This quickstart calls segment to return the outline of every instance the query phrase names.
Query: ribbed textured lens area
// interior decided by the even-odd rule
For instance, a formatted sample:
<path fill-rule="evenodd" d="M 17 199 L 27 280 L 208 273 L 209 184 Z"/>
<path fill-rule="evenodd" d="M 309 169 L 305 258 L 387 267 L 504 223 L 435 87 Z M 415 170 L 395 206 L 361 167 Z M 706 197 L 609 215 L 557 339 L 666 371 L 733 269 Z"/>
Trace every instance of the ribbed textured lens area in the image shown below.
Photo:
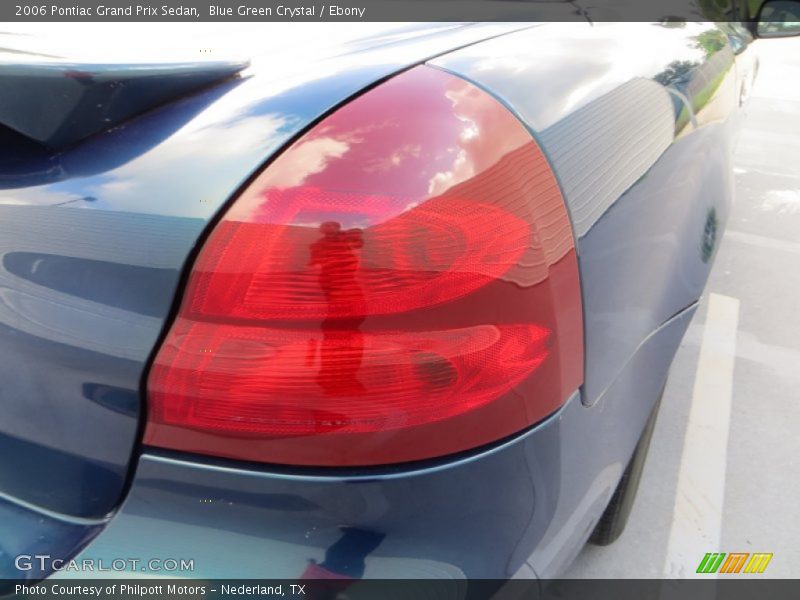
<path fill-rule="evenodd" d="M 234 418 L 239 432 L 254 434 L 302 435 L 338 431 L 343 433 L 384 431 L 433 422 L 481 406 L 518 383 L 546 358 L 548 332 L 534 325 L 502 326 L 481 325 L 469 328 L 419 333 L 362 334 L 350 331 L 311 333 L 251 327 L 222 328 L 212 325 L 182 321 L 175 324 L 174 344 L 163 349 L 170 368 L 157 367 L 151 392 L 164 422 L 202 428 L 227 429 Z M 159 403 L 160 397 L 179 392 L 182 403 Z"/>
<path fill-rule="evenodd" d="M 512 435 L 553 413 L 581 383 L 583 357 L 580 294 L 571 228 L 556 180 L 539 148 L 514 116 L 490 96 L 459 78 L 420 66 L 383 83 L 334 112 L 289 146 L 242 191 L 212 230 L 193 264 L 179 312 L 155 358 L 148 380 L 149 412 L 144 442 L 154 446 L 244 460 L 296 465 L 347 466 L 388 464 L 432 458 L 471 449 Z"/>

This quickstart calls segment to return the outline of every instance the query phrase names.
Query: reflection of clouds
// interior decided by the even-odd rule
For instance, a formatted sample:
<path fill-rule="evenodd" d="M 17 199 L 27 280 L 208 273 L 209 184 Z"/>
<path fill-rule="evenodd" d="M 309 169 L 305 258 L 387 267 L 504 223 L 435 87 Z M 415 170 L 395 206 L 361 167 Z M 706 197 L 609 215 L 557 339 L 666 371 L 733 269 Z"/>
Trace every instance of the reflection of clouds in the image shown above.
<path fill-rule="evenodd" d="M 243 152 L 251 155 L 253 147 L 269 148 L 280 143 L 283 137 L 283 130 L 287 125 L 287 119 L 279 115 L 267 114 L 236 119 L 213 127 L 194 127 L 184 133 L 183 143 L 159 146 L 108 174 L 101 183 L 88 188 L 89 192 L 99 198 L 103 205 L 113 205 L 115 209 L 136 212 L 141 209 L 143 197 L 162 198 L 161 208 L 163 214 L 170 214 L 170 197 L 185 197 L 187 188 L 192 188 L 196 183 L 189 177 L 175 177 L 175 172 L 184 172 L 187 164 L 191 163 L 193 172 L 203 172 L 238 171 Z M 198 202 L 194 205 L 175 204 L 174 210 L 182 216 L 204 216 L 208 209 L 200 201 L 210 193 L 207 188 L 199 188 L 194 192 Z"/>
<path fill-rule="evenodd" d="M 123 180 L 116 180 L 107 182 L 99 185 L 97 189 L 104 197 L 108 195 L 122 193 L 127 193 L 133 190 L 136 185 L 134 181 L 130 179 L 125 179 Z"/>
<path fill-rule="evenodd" d="M 463 81 L 454 79 L 448 86 L 446 97 L 451 101 L 454 116 L 462 123 L 458 136 L 458 150 L 449 170 L 437 172 L 429 181 L 428 192 L 431 196 L 439 195 L 455 185 L 473 177 L 481 171 L 490 167 L 497 158 L 506 154 L 519 146 L 518 140 L 500 135 L 480 135 L 497 129 L 495 121 L 498 117 L 498 111 L 485 109 L 494 106 L 486 103 L 485 93 L 473 85 Z"/>
<path fill-rule="evenodd" d="M 499 56 L 493 55 L 475 61 L 474 68 L 477 73 L 492 72 L 501 69 L 506 73 L 510 75 L 520 75 L 530 68 L 529 60 L 520 56 Z M 554 43 L 551 39 L 550 44 Z"/>
<path fill-rule="evenodd" d="M 310 176 L 324 172 L 331 160 L 341 158 L 354 147 L 364 142 L 371 135 L 399 125 L 392 119 L 387 119 L 381 122 L 339 130 L 330 126 L 322 125 L 312 133 L 305 136 L 292 147 L 292 161 L 276 161 L 270 168 L 265 182 L 271 187 L 283 188 L 303 185 Z M 379 171 L 386 171 L 401 164 L 410 156 L 418 157 L 421 150 L 419 145 L 409 145 L 398 149 L 388 157 L 378 157 L 366 163 L 363 168 L 364 172 Z"/>
<path fill-rule="evenodd" d="M 26 188 L 7 191 L 0 195 L 0 205 L 32 205 L 49 206 L 61 204 L 81 198 L 82 197 L 68 192 L 56 191 L 39 187 L 40 188 Z"/>
<path fill-rule="evenodd" d="M 277 187 L 288 187 L 302 185 L 309 175 L 319 173 L 324 170 L 331 159 L 341 157 L 348 151 L 350 146 L 347 142 L 331 137 L 318 137 L 318 138 L 302 141 L 293 148 L 294 158 L 292 162 L 284 161 L 276 162 L 270 172 L 270 183 Z"/>
<path fill-rule="evenodd" d="M 204 144 L 204 154 L 210 154 L 214 160 L 237 155 L 242 147 L 250 148 L 255 147 L 271 147 L 276 139 L 281 139 L 279 132 L 288 124 L 288 120 L 285 116 L 278 114 L 265 114 L 232 119 L 225 123 L 219 123 L 212 127 L 190 130 L 186 135 L 185 154 L 195 154 L 190 147 L 194 144 Z"/>
<path fill-rule="evenodd" d="M 474 169 L 466 151 L 462 149 L 458 153 L 450 171 L 437 173 L 431 180 L 429 186 L 428 193 L 433 196 L 441 194 L 453 186 L 456 182 L 466 180 L 474 174 Z"/>
<path fill-rule="evenodd" d="M 420 158 L 422 152 L 422 148 L 420 144 L 406 144 L 392 152 L 389 156 L 383 157 L 379 157 L 367 163 L 364 167 L 364 172 L 385 172 L 400 166 L 410 158 Z"/>

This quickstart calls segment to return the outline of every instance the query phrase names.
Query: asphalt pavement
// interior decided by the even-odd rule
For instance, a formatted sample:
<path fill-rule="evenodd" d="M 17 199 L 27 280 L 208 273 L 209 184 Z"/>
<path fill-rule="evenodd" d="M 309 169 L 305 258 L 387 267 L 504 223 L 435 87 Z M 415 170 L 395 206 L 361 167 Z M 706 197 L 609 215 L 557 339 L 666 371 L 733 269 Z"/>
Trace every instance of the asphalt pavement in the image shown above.
<path fill-rule="evenodd" d="M 673 363 L 636 502 L 626 530 L 614 544 L 604 547 L 587 546 L 564 577 L 575 578 L 636 578 L 693 576 L 705 552 L 773 553 L 772 559 L 761 575 L 719 575 L 723 577 L 800 577 L 800 402 L 800 38 L 756 41 L 762 67 L 749 101 L 735 155 L 736 201 L 701 305 Z"/>

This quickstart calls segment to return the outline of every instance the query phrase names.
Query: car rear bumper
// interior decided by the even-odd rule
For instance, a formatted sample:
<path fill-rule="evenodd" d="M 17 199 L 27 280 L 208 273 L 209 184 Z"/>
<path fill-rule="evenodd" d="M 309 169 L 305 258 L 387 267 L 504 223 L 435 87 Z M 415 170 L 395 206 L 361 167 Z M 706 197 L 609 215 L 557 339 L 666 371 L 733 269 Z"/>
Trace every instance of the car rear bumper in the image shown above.
<path fill-rule="evenodd" d="M 119 558 L 192 560 L 192 571 L 156 574 L 201 578 L 300 579 L 314 563 L 333 573 L 356 578 L 452 578 L 489 579 L 553 577 L 572 561 L 587 539 L 610 498 L 665 381 L 669 364 L 694 311 L 694 305 L 667 322 L 643 343 L 600 401 L 588 409 L 576 391 L 560 411 L 531 429 L 490 448 L 468 455 L 418 465 L 347 473 L 334 470 L 305 471 L 207 462 L 192 457 L 146 451 L 142 456 L 126 502 L 106 528 L 79 556 L 107 562 Z M 61 572 L 58 577 L 86 577 L 87 573 Z"/>

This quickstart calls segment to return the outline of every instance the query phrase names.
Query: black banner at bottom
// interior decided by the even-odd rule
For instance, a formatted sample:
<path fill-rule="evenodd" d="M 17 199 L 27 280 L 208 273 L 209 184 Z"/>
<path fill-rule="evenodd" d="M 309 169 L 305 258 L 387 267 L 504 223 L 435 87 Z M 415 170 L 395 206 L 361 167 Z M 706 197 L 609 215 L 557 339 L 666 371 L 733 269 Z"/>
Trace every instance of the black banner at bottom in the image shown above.
<path fill-rule="evenodd" d="M 795 600 L 800 597 L 800 580 L 735 579 L 663 580 L 646 579 L 630 580 L 597 579 L 536 581 L 532 580 L 433 580 L 363 580 L 341 579 L 273 580 L 129 579 L 65 579 L 60 578 L 37 582 L 14 580 L 0 580 L 0 597 L 24 600 L 85 600 L 95 598 L 106 600 L 203 600 L 283 598 L 309 600 L 359 600 L 364 599 L 401 600 L 555 600 L 559 599 L 594 600 L 742 600 L 756 598 L 767 600 Z"/>

